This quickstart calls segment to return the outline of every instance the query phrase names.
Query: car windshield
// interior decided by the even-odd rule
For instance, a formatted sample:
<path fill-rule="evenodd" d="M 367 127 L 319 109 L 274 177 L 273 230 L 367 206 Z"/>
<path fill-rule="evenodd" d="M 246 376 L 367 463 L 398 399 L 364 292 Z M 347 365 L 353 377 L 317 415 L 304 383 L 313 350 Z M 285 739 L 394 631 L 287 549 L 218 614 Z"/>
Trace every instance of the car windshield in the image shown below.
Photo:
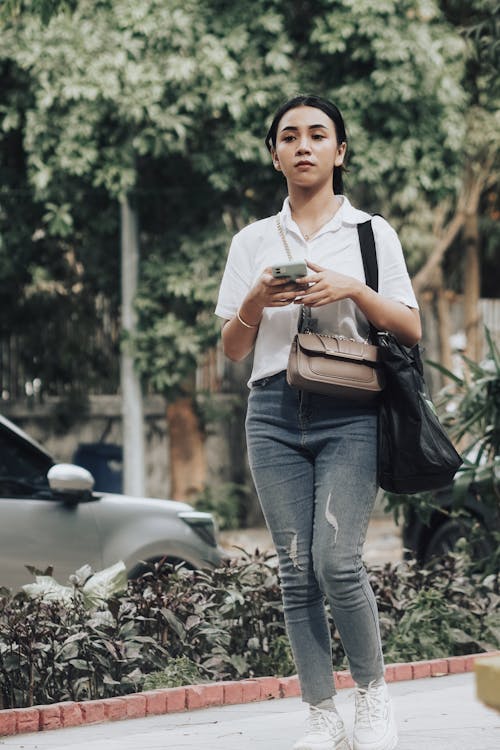
<path fill-rule="evenodd" d="M 52 464 L 50 460 L 30 445 L 17 438 L 17 436 L 0 429 L 0 497 L 25 496 L 46 496 L 49 492 L 49 486 L 46 473 Z"/>

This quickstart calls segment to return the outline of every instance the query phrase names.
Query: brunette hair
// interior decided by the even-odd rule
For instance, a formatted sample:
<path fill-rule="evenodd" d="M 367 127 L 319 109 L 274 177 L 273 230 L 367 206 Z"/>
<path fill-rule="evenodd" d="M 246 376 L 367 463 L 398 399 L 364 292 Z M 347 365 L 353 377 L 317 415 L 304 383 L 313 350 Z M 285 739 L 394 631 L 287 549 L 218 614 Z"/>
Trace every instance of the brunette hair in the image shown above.
<path fill-rule="evenodd" d="M 308 94 L 296 96 L 282 104 L 275 114 L 265 139 L 266 145 L 269 151 L 276 148 L 277 129 L 280 121 L 286 112 L 292 109 L 303 106 L 315 107 L 323 111 L 332 121 L 334 125 L 338 144 L 345 142 L 347 148 L 347 136 L 344 121 L 341 113 L 335 104 L 319 96 Z M 341 166 L 334 169 L 333 176 L 333 186 L 335 194 L 343 194 L 343 173 L 345 169 L 344 163 Z"/>

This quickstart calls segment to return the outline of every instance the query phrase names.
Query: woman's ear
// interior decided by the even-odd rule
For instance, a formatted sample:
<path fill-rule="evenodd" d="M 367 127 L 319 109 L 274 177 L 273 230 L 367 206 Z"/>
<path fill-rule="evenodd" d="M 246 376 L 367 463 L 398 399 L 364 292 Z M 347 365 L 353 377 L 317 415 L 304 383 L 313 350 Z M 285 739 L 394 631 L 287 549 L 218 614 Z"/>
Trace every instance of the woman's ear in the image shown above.
<path fill-rule="evenodd" d="M 271 154 L 274 167 L 277 171 L 281 171 L 281 168 L 278 156 L 277 155 L 275 148 L 271 148 Z"/>
<path fill-rule="evenodd" d="M 337 151 L 334 164 L 336 165 L 334 166 L 341 166 L 343 163 L 345 156 L 347 148 L 347 144 L 346 142 L 342 142 L 338 148 Z"/>

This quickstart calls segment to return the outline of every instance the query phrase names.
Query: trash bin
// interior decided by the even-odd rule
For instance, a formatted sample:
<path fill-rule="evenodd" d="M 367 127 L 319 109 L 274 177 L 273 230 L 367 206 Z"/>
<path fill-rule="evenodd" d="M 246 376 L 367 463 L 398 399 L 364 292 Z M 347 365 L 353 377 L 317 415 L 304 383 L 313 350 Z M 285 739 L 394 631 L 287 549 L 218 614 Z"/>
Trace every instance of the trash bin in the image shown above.
<path fill-rule="evenodd" d="M 91 472 L 95 480 L 95 485 L 94 489 L 98 491 L 116 493 L 122 493 L 123 489 L 123 453 L 122 446 L 109 443 L 80 443 L 73 456 L 73 462 Z"/>

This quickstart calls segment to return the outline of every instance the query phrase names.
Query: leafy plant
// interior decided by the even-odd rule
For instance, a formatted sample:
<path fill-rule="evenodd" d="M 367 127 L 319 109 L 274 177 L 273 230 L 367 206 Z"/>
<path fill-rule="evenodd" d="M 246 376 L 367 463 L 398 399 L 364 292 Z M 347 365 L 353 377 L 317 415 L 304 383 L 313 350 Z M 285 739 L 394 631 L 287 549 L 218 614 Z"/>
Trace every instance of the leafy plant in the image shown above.
<path fill-rule="evenodd" d="M 133 603 L 113 593 L 109 582 L 118 578 L 116 570 L 98 572 L 93 588 L 88 585 L 91 579 L 86 570 L 83 576 L 75 574 L 72 588 L 60 586 L 49 577 L 42 577 L 31 587 L 13 597 L 4 588 L 1 592 L 0 607 L 0 693 L 4 707 L 28 706 L 62 700 L 79 700 L 119 695 L 140 689 L 144 671 L 150 671 L 159 667 L 164 650 L 158 642 L 141 632 L 141 622 L 137 618 Z"/>
<path fill-rule="evenodd" d="M 105 586 L 105 595 L 86 597 L 92 577 L 87 569 L 74 575 L 72 587 L 58 587 L 43 580 L 36 586 L 13 596 L 5 589 L 0 589 L 0 694 L 2 707 L 18 707 L 62 701 L 117 696 L 140 690 L 205 681 L 293 673 L 295 669 L 284 625 L 276 558 L 256 553 L 231 562 L 212 572 L 193 571 L 165 564 L 155 564 L 139 579 L 128 582 L 126 591 L 112 591 L 113 586 Z M 379 604 L 382 634 L 387 660 L 406 660 L 484 651 L 500 647 L 498 572 L 485 578 L 471 571 L 469 559 L 454 554 L 431 568 L 422 569 L 413 562 L 373 568 L 368 572 Z M 342 668 L 346 662 L 340 639 L 332 627 L 332 655 L 335 668 Z M 95 574 L 97 579 L 112 581 L 120 570 L 112 569 Z M 103 593 L 102 582 L 94 587 Z"/>
<path fill-rule="evenodd" d="M 439 493 L 432 492 L 422 493 L 410 496 L 386 494 L 386 509 L 393 512 L 397 523 L 402 518 L 406 524 L 412 512 L 426 525 L 439 516 L 454 518 L 463 527 L 468 549 L 472 557 L 476 557 L 477 565 L 485 571 L 498 571 L 498 532 L 494 528 L 486 529 L 472 518 L 465 505 L 471 492 L 483 503 L 488 504 L 497 515 L 500 510 L 500 491 L 498 482 L 500 477 L 500 352 L 489 330 L 485 327 L 485 335 L 488 346 L 488 354 L 484 361 L 477 363 L 463 355 L 463 375 L 457 375 L 435 362 L 429 363 L 440 370 L 451 382 L 438 395 L 436 402 L 444 423 L 457 444 L 461 446 L 464 463 L 453 482 L 451 507 L 443 507 Z M 486 547 L 492 550 L 491 556 L 482 560 L 477 551 Z"/>
<path fill-rule="evenodd" d="M 35 583 L 24 585 L 23 589 L 29 597 L 39 599 L 45 602 L 54 602 L 69 603 L 79 593 L 82 599 L 83 606 L 88 610 L 92 610 L 106 604 L 112 597 L 125 591 L 127 587 L 126 569 L 124 563 L 121 561 L 110 567 L 95 574 L 89 565 L 84 566 L 76 571 L 70 578 L 71 586 L 62 586 L 50 575 L 40 575 L 35 573 Z"/>
<path fill-rule="evenodd" d="M 198 665 L 185 656 L 180 656 L 169 661 L 163 670 L 150 673 L 145 677 L 143 685 L 143 690 L 153 690 L 161 688 L 169 688 L 200 683 L 207 678 L 201 673 Z"/>
<path fill-rule="evenodd" d="M 498 648 L 500 631 L 491 629 L 491 621 L 498 617 L 500 598 L 498 591 L 498 573 L 486 577 L 471 572 L 471 563 L 466 555 L 452 554 L 424 569 L 414 561 L 370 569 L 370 578 L 379 607 L 382 637 L 387 661 L 409 661 L 478 652 Z"/>
<path fill-rule="evenodd" d="M 462 378 L 436 363 L 432 364 L 454 382 L 452 387 L 446 387 L 441 394 L 441 400 L 446 408 L 446 421 L 454 438 L 465 443 L 463 451 L 466 458 L 466 469 L 475 473 L 493 471 L 500 460 L 500 352 L 488 328 L 485 328 L 485 335 L 488 346 L 488 356 L 479 364 L 462 354 L 464 373 Z"/>
<path fill-rule="evenodd" d="M 232 482 L 228 482 L 220 485 L 212 487 L 207 485 L 204 490 L 194 501 L 194 505 L 198 510 L 203 511 L 211 512 L 216 519 L 218 525 L 221 530 L 228 530 L 240 528 L 242 524 L 245 501 L 249 499 L 250 492 L 249 488 L 244 485 Z"/>

